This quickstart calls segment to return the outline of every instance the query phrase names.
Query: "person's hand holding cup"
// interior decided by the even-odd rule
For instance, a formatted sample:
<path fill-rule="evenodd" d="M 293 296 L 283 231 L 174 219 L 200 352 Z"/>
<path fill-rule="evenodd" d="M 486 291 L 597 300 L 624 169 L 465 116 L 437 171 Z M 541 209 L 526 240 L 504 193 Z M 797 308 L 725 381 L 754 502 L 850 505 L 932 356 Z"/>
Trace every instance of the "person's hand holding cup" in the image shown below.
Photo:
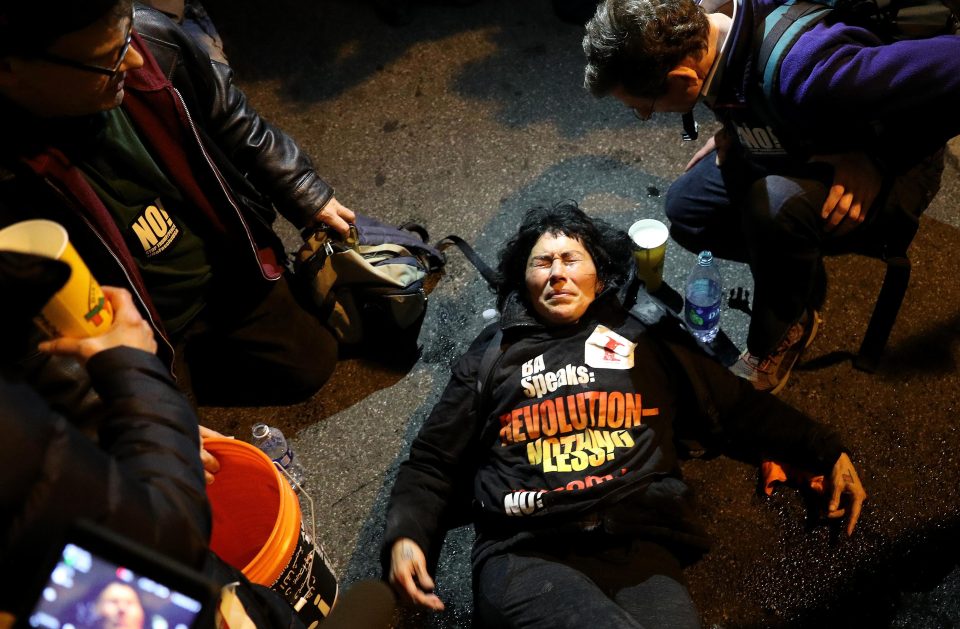
<path fill-rule="evenodd" d="M 157 346 L 152 329 L 139 313 L 129 292 L 123 288 L 100 287 L 70 242 L 66 230 L 56 222 L 43 219 L 35 219 L 20 222 L 0 230 L 0 250 L 39 256 L 61 261 L 70 267 L 70 274 L 66 282 L 45 305 L 34 321 L 51 339 L 40 344 L 39 349 L 47 353 L 73 356 L 83 363 L 98 352 L 121 346 L 131 347 L 156 354 Z"/>
<path fill-rule="evenodd" d="M 133 302 L 131 295 L 127 289 L 105 286 L 101 288 L 111 305 L 114 317 L 111 325 L 107 331 L 101 335 L 83 338 L 61 337 L 40 343 L 39 350 L 52 354 L 73 356 L 83 363 L 97 353 L 113 348 L 122 346 L 131 347 L 155 354 L 157 350 L 157 344 L 151 327 L 142 317 Z"/>
<path fill-rule="evenodd" d="M 16 223 L 0 230 L 0 250 L 45 257 L 64 262 L 70 267 L 70 275 L 66 282 L 47 303 L 35 319 L 38 326 L 51 338 L 63 337 L 82 338 L 104 334 L 110 329 L 113 318 L 112 305 L 70 242 L 66 230 L 58 223 L 43 219 L 34 219 Z"/>
<path fill-rule="evenodd" d="M 648 293 L 656 292 L 662 285 L 664 259 L 667 241 L 669 237 L 669 231 L 666 225 L 656 219 L 641 219 L 632 224 L 627 232 L 634 244 L 634 258 L 638 277 L 644 282 Z"/>

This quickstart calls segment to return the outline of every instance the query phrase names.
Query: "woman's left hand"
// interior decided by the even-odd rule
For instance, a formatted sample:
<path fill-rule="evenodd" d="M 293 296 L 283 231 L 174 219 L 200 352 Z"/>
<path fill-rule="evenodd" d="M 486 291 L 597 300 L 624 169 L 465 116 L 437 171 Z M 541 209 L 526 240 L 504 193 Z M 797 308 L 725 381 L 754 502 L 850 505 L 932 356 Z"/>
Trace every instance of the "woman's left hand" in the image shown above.
<path fill-rule="evenodd" d="M 408 538 L 399 538 L 393 543 L 391 551 L 391 564 L 389 576 L 390 583 L 403 601 L 437 611 L 444 611 L 444 604 L 434 592 L 435 584 L 427 569 L 425 556 L 423 551 L 417 543 Z"/>
<path fill-rule="evenodd" d="M 827 518 L 841 518 L 847 515 L 847 522 L 846 531 L 848 536 L 852 535 L 861 512 L 863 502 L 867 499 L 867 495 L 863 487 L 853 464 L 846 453 L 842 453 L 834 465 L 830 475 L 827 489 L 829 496 Z M 841 508 L 841 502 L 846 495 L 846 505 Z"/>

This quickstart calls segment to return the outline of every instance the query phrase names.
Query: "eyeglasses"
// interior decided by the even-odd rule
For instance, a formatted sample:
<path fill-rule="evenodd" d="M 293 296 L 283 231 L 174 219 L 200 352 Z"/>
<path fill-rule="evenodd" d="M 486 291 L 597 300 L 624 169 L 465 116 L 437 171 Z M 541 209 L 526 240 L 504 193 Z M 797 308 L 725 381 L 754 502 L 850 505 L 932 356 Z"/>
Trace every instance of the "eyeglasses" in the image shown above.
<path fill-rule="evenodd" d="M 51 63 L 82 70 L 106 76 L 112 78 L 117 75 L 131 45 L 133 32 L 133 18 L 132 13 L 123 44 L 119 51 L 118 57 L 114 65 L 110 68 L 78 61 L 57 55 L 49 52 L 43 51 L 35 55 L 38 58 Z"/>
<path fill-rule="evenodd" d="M 635 106 L 631 108 L 634 115 L 639 121 L 645 122 L 650 120 L 655 109 L 656 98 L 652 98 L 650 102 L 650 106 L 644 111 L 639 107 Z"/>

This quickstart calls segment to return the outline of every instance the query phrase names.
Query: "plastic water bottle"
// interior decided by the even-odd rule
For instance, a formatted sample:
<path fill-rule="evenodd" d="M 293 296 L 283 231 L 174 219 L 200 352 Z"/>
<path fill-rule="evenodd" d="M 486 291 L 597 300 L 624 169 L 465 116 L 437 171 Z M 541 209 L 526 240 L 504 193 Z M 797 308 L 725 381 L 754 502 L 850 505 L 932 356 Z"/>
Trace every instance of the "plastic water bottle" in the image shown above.
<path fill-rule="evenodd" d="M 702 341 L 708 343 L 714 340 L 719 330 L 722 293 L 722 283 L 718 267 L 714 261 L 711 251 L 701 251 L 696 262 L 689 275 L 685 290 L 684 311 L 684 319 L 692 334 Z"/>
<path fill-rule="evenodd" d="M 303 468 L 295 461 L 294 454 L 281 430 L 262 423 L 256 423 L 252 429 L 254 445 L 262 451 L 276 463 L 280 465 L 295 482 L 301 487 L 305 486 L 306 478 Z M 297 489 L 296 484 L 293 489 Z"/>

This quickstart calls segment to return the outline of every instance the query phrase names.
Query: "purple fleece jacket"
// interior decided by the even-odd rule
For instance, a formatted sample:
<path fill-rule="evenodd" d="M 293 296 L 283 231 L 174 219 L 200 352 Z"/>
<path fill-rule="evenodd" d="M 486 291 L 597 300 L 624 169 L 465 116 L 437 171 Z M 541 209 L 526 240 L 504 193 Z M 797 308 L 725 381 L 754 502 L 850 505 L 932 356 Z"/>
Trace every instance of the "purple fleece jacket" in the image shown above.
<path fill-rule="evenodd" d="M 960 131 L 960 36 L 949 35 L 884 44 L 876 35 L 861 27 L 853 26 L 827 18 L 802 35 L 787 53 L 781 65 L 776 106 L 780 117 L 789 121 L 793 132 L 833 148 L 867 150 L 892 173 L 902 172 L 933 152 Z M 776 0 L 744 0 L 731 31 L 731 51 L 724 69 L 721 99 L 727 105 L 742 105 L 756 94 L 748 91 L 746 84 L 754 74 L 750 50 L 759 45 L 755 26 L 781 3 Z M 718 113 L 722 119 L 722 101 Z"/>

